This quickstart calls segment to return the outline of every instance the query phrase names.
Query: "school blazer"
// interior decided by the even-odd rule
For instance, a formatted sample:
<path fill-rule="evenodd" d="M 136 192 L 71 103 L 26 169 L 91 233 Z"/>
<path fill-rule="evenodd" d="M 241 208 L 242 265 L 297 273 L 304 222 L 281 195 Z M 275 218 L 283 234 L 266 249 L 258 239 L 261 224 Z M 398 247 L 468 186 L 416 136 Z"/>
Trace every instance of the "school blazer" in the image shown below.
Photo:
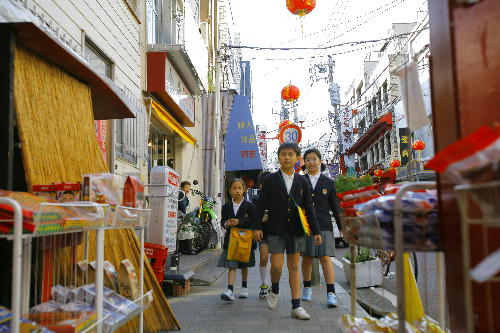
<path fill-rule="evenodd" d="M 321 231 L 333 231 L 333 227 L 330 212 L 332 212 L 339 230 L 341 230 L 340 209 L 337 198 L 334 181 L 323 174 L 321 174 L 313 191 L 312 184 L 308 175 L 303 176 L 306 178 L 311 189 L 313 202 Z"/>
<path fill-rule="evenodd" d="M 263 185 L 255 210 L 255 217 L 253 221 L 253 230 L 263 230 L 262 218 L 265 210 L 268 210 L 269 220 L 265 224 L 265 231 L 267 235 L 272 235 L 283 236 L 287 235 L 302 236 L 304 235 L 297 209 L 294 203 L 289 197 L 285 184 L 279 171 L 268 175 L 264 178 Z M 310 192 L 310 186 L 305 178 L 295 173 L 292 187 L 290 193 L 293 197 L 298 205 L 304 209 L 310 225 L 313 236 L 321 233 L 320 231 Z"/>
<path fill-rule="evenodd" d="M 227 228 L 223 225 L 226 221 L 232 218 L 237 218 L 241 222 L 235 227 L 238 228 L 252 229 L 252 222 L 254 218 L 254 210 L 255 206 L 251 202 L 244 200 L 241 204 L 235 216 L 234 212 L 232 200 L 223 205 L 222 208 L 221 225 L 226 231 L 224 241 L 223 249 L 227 249 L 229 244 L 230 232 L 231 228 Z"/>

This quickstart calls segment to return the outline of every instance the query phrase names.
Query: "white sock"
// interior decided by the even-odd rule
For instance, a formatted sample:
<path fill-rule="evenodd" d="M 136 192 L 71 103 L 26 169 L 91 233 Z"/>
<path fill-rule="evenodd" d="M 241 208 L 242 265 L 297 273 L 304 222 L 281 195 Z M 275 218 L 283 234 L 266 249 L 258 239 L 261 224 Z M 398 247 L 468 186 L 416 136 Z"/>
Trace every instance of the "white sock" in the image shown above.
<path fill-rule="evenodd" d="M 259 268 L 262 285 L 268 285 L 267 282 L 267 265 L 265 266 L 259 266 Z"/>

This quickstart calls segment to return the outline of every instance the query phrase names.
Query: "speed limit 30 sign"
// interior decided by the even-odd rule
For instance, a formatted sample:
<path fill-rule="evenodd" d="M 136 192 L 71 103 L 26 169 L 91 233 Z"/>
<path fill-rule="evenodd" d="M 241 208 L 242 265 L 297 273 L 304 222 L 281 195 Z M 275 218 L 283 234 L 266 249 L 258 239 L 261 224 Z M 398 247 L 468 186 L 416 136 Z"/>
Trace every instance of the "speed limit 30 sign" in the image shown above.
<path fill-rule="evenodd" d="M 289 142 L 296 143 L 300 143 L 302 137 L 302 133 L 300 127 L 295 124 L 289 124 L 282 127 L 278 135 L 278 140 L 279 138 L 280 143 Z"/>

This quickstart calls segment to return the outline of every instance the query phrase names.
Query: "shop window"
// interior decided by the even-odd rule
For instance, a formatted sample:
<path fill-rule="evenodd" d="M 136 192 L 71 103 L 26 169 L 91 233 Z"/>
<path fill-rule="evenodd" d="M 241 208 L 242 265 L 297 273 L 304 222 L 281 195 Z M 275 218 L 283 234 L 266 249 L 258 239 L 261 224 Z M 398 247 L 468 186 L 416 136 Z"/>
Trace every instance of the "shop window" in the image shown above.
<path fill-rule="evenodd" d="M 109 78 L 112 78 L 113 74 L 113 63 L 109 57 L 105 55 L 105 53 L 100 50 L 89 38 L 85 37 L 85 41 L 84 56 L 85 59 L 94 70 L 100 74 Z"/>
<path fill-rule="evenodd" d="M 136 119 L 120 119 L 115 121 L 116 145 L 115 143 L 116 151 L 116 155 L 121 158 L 133 164 L 137 164 L 137 156 L 138 158 L 137 149 L 138 145 L 137 142 L 137 124 Z"/>

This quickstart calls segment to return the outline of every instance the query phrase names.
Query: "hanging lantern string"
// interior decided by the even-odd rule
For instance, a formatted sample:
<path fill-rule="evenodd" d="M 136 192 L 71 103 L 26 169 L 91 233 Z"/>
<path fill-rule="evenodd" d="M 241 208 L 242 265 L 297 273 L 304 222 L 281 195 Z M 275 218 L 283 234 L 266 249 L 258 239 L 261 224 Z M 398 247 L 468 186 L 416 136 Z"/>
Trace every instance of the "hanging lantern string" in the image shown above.
<path fill-rule="evenodd" d="M 419 30 L 406 33 L 400 34 L 385 38 L 376 39 L 359 41 L 353 41 L 340 43 L 333 45 L 313 47 L 264 47 L 256 46 L 234 45 L 222 44 L 222 48 L 231 49 L 241 49 L 264 50 L 281 50 L 285 51 L 292 50 L 325 50 L 339 47 L 347 45 L 352 46 L 362 44 L 371 43 L 375 43 L 383 41 L 387 41 L 400 38 L 429 29 L 427 26 Z"/>

